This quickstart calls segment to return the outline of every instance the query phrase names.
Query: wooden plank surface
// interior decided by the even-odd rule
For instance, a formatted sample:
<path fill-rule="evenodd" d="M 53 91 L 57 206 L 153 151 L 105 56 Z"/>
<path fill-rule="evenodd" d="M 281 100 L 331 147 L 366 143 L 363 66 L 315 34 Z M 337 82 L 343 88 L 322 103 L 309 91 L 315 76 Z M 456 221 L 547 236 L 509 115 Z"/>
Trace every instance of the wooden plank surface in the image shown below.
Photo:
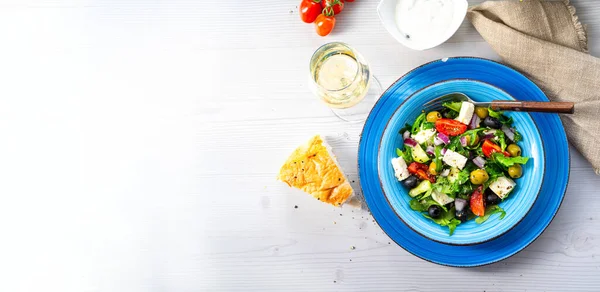
<path fill-rule="evenodd" d="M 342 122 L 309 93 L 306 82 L 309 57 L 318 46 L 329 41 L 346 41 L 362 53 L 385 88 L 407 71 L 425 62 L 449 56 L 478 56 L 497 60 L 497 56 L 467 21 L 445 45 L 423 52 L 410 51 L 394 41 L 383 29 L 375 13 L 377 1 L 361 0 L 348 4 L 333 34 L 323 39 L 298 19 L 297 1 L 87 0 L 0 1 L 0 81 L 0 134 L 0 163 L 2 203 L 0 207 L 0 229 L 4 231 L 0 247 L 0 291 L 500 291 L 597 291 L 600 286 L 600 225 L 598 192 L 600 181 L 586 161 L 572 148 L 571 178 L 563 206 L 547 231 L 528 248 L 506 261 L 483 267 L 462 269 L 439 266 L 414 257 L 389 240 L 367 211 L 345 207 L 336 210 L 274 180 L 279 167 L 291 150 L 316 132 L 327 136 L 351 180 L 357 181 L 356 154 L 361 125 Z M 581 20 L 588 25 L 591 54 L 600 57 L 600 1 L 573 0 Z"/>

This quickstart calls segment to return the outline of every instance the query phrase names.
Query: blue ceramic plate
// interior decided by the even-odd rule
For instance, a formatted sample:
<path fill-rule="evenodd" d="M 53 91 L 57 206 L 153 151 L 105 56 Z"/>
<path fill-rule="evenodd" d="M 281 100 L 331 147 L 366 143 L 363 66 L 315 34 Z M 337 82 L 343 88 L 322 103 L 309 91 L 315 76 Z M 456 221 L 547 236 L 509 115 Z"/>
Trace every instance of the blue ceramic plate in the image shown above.
<path fill-rule="evenodd" d="M 443 265 L 465 267 L 489 264 L 509 257 L 523 249 L 536 239 L 552 221 L 562 202 L 567 185 L 569 173 L 569 150 L 564 129 L 557 114 L 530 113 L 537 126 L 544 143 L 544 158 L 545 168 L 553 171 L 544 171 L 543 182 L 536 201 L 527 215 L 513 228 L 496 239 L 473 245 L 449 245 L 431 240 L 415 232 L 401 220 L 387 200 L 379 179 L 384 176 L 378 166 L 378 151 L 386 126 L 403 101 L 420 89 L 442 81 L 453 79 L 468 79 L 482 81 L 502 89 L 518 100 L 549 101 L 543 92 L 533 83 L 517 71 L 496 62 L 479 58 L 457 57 L 434 61 L 421 66 L 408 73 L 390 86 L 375 105 L 365 123 L 359 145 L 358 162 L 361 187 L 372 215 L 384 231 L 398 244 L 411 253 L 426 260 Z"/>
<path fill-rule="evenodd" d="M 438 97 L 455 92 L 461 92 L 466 94 L 474 100 L 486 102 L 494 100 L 515 100 L 510 95 L 496 87 L 479 81 L 460 79 L 456 80 L 443 81 L 424 88 L 414 93 L 403 102 L 389 121 L 381 140 L 378 157 L 378 168 L 380 180 L 385 195 L 389 203 L 403 222 L 416 232 L 430 239 L 443 243 L 460 245 L 477 244 L 493 239 L 507 232 L 524 218 L 535 202 L 542 184 L 544 171 L 543 144 L 536 125 L 528 113 L 505 113 L 513 118 L 514 124 L 524 138 L 519 144 L 522 149 L 522 155 L 530 158 L 527 164 L 523 166 L 523 177 L 515 180 L 517 184 L 516 189 L 499 205 L 508 213 L 501 221 L 499 215 L 491 216 L 484 224 L 477 224 L 474 219 L 459 225 L 451 237 L 448 233 L 448 227 L 443 227 L 424 217 L 421 213 L 411 210 L 409 204 L 411 198 L 408 194 L 408 190 L 395 178 L 393 169 L 390 162 L 392 158 L 396 157 L 396 148 L 403 148 L 403 139 L 399 131 L 408 123 L 412 123 L 421 112 L 423 104 Z"/>

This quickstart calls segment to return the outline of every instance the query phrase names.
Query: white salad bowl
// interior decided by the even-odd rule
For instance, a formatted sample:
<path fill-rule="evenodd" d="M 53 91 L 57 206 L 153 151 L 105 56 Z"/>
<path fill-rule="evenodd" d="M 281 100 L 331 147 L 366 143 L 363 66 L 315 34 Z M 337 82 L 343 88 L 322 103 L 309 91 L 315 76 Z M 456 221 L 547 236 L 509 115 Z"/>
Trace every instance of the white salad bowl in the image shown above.
<path fill-rule="evenodd" d="M 381 0 L 377 8 L 378 15 L 382 23 L 388 32 L 399 42 L 403 45 L 411 49 L 420 51 L 435 47 L 447 41 L 458 29 L 462 23 L 466 15 L 468 7 L 468 3 L 467 0 L 451 0 L 454 4 L 451 9 L 454 9 L 453 17 L 447 30 L 441 35 L 437 37 L 432 37 L 425 42 L 415 42 L 408 37 L 399 30 L 396 23 L 396 6 L 399 0 Z"/>

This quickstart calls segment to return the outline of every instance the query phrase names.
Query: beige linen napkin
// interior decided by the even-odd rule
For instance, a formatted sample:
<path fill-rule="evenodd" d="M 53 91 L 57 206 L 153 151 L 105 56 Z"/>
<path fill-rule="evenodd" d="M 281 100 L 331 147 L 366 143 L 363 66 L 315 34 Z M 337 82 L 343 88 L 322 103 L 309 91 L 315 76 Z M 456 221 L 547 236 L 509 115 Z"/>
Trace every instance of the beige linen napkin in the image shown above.
<path fill-rule="evenodd" d="M 575 114 L 561 116 L 569 141 L 593 164 L 596 174 L 600 175 L 600 59 L 590 56 L 587 52 L 587 36 L 584 28 L 579 21 L 574 8 L 568 1 L 558 2 L 541 2 L 537 0 L 524 1 L 488 1 L 470 8 L 467 17 L 482 36 L 500 56 L 505 63 L 519 70 L 533 80 L 547 95 L 552 101 L 568 101 L 575 102 Z"/>

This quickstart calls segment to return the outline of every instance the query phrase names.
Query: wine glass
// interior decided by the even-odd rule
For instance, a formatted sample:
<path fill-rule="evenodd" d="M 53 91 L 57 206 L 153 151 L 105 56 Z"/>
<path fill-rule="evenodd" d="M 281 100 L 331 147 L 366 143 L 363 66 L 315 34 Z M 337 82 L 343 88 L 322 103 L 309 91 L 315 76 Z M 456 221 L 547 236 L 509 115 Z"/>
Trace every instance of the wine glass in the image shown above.
<path fill-rule="evenodd" d="M 376 101 L 382 92 L 380 83 L 372 74 L 368 65 L 362 55 L 345 43 L 339 42 L 331 42 L 322 46 L 315 51 L 310 61 L 310 87 L 314 94 L 327 104 L 335 115 L 342 120 L 350 122 L 360 122 L 364 121 Z"/>

